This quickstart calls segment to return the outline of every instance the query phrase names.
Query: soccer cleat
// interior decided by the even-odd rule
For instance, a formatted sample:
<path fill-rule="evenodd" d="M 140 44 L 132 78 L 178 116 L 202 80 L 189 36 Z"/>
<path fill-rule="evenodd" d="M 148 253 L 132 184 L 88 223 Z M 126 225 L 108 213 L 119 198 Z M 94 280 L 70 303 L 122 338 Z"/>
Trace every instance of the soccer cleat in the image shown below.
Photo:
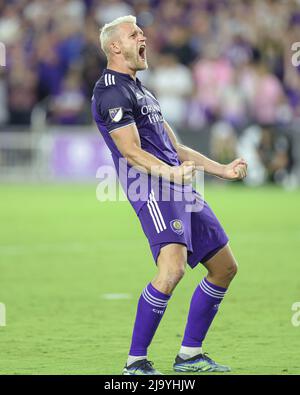
<path fill-rule="evenodd" d="M 203 354 L 199 354 L 193 357 L 188 359 L 184 359 L 177 355 L 173 368 L 177 372 L 227 372 L 231 371 L 230 367 L 218 364 L 210 358 L 208 357 L 207 352 Z"/>
<path fill-rule="evenodd" d="M 126 364 L 125 366 L 122 373 L 124 375 L 161 375 L 163 374 L 157 371 L 157 370 L 153 368 L 153 362 L 146 360 L 148 359 L 142 359 L 144 360 L 139 360 L 135 362 L 128 366 Z"/>

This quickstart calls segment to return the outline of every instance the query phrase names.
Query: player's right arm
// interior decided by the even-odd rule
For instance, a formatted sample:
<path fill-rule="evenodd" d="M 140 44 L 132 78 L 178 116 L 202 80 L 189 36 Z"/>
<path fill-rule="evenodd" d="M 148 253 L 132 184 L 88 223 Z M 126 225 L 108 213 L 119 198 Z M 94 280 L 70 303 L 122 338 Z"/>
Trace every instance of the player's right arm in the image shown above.
<path fill-rule="evenodd" d="M 128 162 L 132 166 L 143 172 L 162 177 L 179 184 L 186 183 L 191 183 L 194 170 L 194 163 L 189 161 L 184 162 L 179 166 L 170 166 L 157 158 L 153 155 L 141 148 L 141 144 L 133 113 L 134 104 L 126 91 L 121 92 L 119 88 L 115 86 L 111 86 L 100 93 L 102 94 L 96 98 L 97 109 L 102 120 L 104 121 L 108 131 L 114 143 L 121 154 Z"/>

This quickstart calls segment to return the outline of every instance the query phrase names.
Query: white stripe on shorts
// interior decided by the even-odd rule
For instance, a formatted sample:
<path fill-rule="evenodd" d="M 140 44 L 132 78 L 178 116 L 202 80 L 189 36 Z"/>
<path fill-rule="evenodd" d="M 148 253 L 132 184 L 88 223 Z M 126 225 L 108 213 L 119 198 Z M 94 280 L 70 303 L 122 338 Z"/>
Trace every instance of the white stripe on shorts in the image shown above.
<path fill-rule="evenodd" d="M 153 213 L 151 204 L 150 204 L 148 200 L 147 205 L 148 209 L 154 224 L 156 229 L 157 233 L 160 233 L 160 230 L 157 223 Z"/>
<path fill-rule="evenodd" d="M 150 196 L 150 200 L 153 201 L 155 207 L 157 212 L 163 228 L 164 230 L 166 229 L 166 225 L 162 215 L 161 211 L 155 198 L 153 190 L 152 189 Z"/>
<path fill-rule="evenodd" d="M 157 233 L 159 233 L 166 229 L 166 225 L 164 220 L 160 209 L 155 198 L 153 190 L 152 190 L 149 197 L 147 204 L 149 211 L 154 223 Z"/>

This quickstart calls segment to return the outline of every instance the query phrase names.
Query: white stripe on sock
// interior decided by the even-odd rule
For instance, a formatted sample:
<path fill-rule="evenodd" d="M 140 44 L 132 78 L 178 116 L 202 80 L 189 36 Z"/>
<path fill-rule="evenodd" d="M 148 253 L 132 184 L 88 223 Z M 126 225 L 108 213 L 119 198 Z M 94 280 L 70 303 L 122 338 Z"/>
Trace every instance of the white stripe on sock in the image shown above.
<path fill-rule="evenodd" d="M 155 303 L 149 299 L 145 292 L 143 292 L 142 295 L 146 302 L 153 306 L 157 308 L 163 309 L 167 306 L 158 305 L 160 304 Z"/>
<path fill-rule="evenodd" d="M 166 304 L 161 304 L 152 300 L 143 290 L 142 295 L 147 302 L 156 307 L 161 308 L 165 308 L 167 306 L 167 302 Z"/>
<path fill-rule="evenodd" d="M 203 282 L 200 283 L 202 289 L 203 289 L 209 294 L 213 295 L 217 297 L 222 298 L 224 297 L 224 295 L 220 295 L 212 291 L 208 288 L 207 287 L 205 283 Z"/>
<path fill-rule="evenodd" d="M 163 307 L 165 307 L 168 303 L 168 301 L 162 299 L 158 299 L 151 295 L 147 288 L 145 288 L 143 292 L 145 292 L 145 293 L 152 302 L 155 303 L 159 304 Z"/>
<path fill-rule="evenodd" d="M 147 287 L 146 286 L 145 290 L 150 297 L 151 295 L 151 298 L 155 300 L 160 302 L 167 303 L 168 300 L 155 297 L 151 294 Z"/>
<path fill-rule="evenodd" d="M 216 291 L 212 289 L 214 288 L 208 287 L 208 286 L 203 280 L 201 283 L 203 288 L 208 292 L 211 294 L 212 294 L 218 297 L 223 298 L 225 296 L 225 292 L 223 293 L 219 293 Z"/>
<path fill-rule="evenodd" d="M 227 290 L 223 291 L 219 291 L 215 289 L 208 284 L 206 279 L 205 278 L 201 281 L 206 285 L 206 287 L 212 291 L 217 294 L 224 295 L 225 295 L 226 291 Z"/>
<path fill-rule="evenodd" d="M 214 298 L 221 299 L 223 299 L 224 296 L 217 295 L 212 293 L 211 291 L 207 290 L 202 282 L 199 285 L 199 286 L 202 290 L 204 292 L 208 295 Z"/>

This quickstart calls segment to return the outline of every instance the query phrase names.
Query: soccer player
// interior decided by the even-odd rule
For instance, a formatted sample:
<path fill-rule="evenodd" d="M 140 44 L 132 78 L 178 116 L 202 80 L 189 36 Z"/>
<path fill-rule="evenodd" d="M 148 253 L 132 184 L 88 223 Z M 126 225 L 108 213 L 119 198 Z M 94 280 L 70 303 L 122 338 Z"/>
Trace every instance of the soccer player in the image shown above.
<path fill-rule="evenodd" d="M 129 192 L 132 180 L 127 171 L 120 171 L 118 165 L 119 159 L 127 160 L 127 170 L 143 168 L 146 181 L 151 177 L 150 173 L 160 180 L 171 179 L 170 187 L 174 192 L 176 188 L 183 191 L 190 187 L 196 167 L 202 167 L 206 173 L 228 180 L 236 180 L 244 178 L 247 172 L 247 163 L 241 157 L 228 164 L 220 164 L 179 143 L 169 124 L 163 118 L 158 101 L 152 93 L 144 87 L 136 76 L 137 71 L 147 69 L 146 38 L 136 23 L 136 18 L 132 16 L 123 16 L 102 27 L 100 38 L 101 46 L 107 58 L 107 67 L 95 85 L 92 101 L 92 110 L 93 116 L 104 139 L 111 152 L 121 183 L 127 182 L 125 189 L 129 200 L 137 214 L 149 243 L 158 270 L 154 279 L 144 288 L 139 299 L 128 358 L 123 375 L 160 374 L 147 358 L 147 350 L 166 309 L 167 305 L 176 286 L 184 275 L 186 262 L 193 268 L 200 262 L 207 268 L 207 275 L 196 288 L 192 297 L 182 344 L 173 366 L 174 370 L 180 372 L 225 372 L 231 369 L 213 361 L 202 349 L 202 344 L 229 286 L 237 271 L 237 264 L 228 244 L 228 237 L 210 208 L 197 192 L 192 189 L 195 205 L 202 199 L 202 210 L 189 211 L 185 209 L 186 200 L 175 201 L 173 193 L 168 201 L 163 200 L 153 188 L 148 191 L 146 198 L 134 199 Z"/>

